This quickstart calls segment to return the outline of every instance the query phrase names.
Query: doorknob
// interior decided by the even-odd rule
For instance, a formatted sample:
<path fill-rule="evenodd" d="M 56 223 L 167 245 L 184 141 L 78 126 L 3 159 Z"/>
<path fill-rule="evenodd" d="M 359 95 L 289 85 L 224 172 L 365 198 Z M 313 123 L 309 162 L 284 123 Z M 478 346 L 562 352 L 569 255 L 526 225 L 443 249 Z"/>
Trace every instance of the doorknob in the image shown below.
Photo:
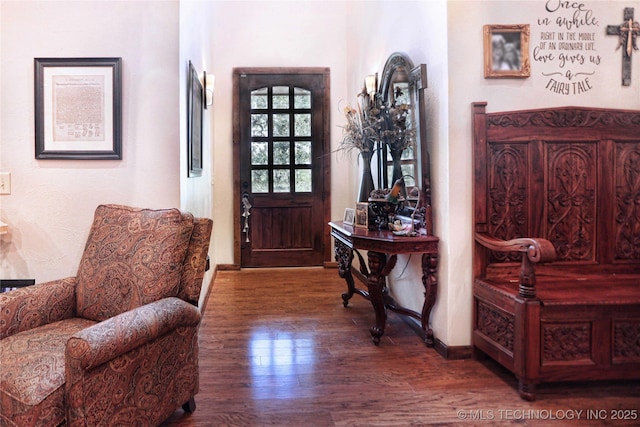
<path fill-rule="evenodd" d="M 252 207 L 249 200 L 249 195 L 246 191 L 242 196 L 242 200 L 243 210 L 242 216 L 244 219 L 243 233 L 246 233 L 245 242 L 250 242 L 249 233 L 249 217 L 252 213 L 250 211 Z"/>

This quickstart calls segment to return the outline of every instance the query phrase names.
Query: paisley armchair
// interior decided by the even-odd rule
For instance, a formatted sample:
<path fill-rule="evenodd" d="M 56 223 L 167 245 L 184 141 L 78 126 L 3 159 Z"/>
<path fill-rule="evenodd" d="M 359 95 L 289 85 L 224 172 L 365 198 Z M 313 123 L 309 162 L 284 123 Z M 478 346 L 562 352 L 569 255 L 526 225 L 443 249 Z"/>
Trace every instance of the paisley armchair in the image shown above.
<path fill-rule="evenodd" d="M 195 409 L 194 397 L 198 390 L 198 330 L 201 314 L 197 306 L 204 274 L 213 221 L 173 209 L 152 210 L 115 205 L 101 205 L 97 209 L 76 276 L 35 285 L 0 295 L 0 426 L 49 426 L 158 425 L 182 405 L 188 412 Z"/>

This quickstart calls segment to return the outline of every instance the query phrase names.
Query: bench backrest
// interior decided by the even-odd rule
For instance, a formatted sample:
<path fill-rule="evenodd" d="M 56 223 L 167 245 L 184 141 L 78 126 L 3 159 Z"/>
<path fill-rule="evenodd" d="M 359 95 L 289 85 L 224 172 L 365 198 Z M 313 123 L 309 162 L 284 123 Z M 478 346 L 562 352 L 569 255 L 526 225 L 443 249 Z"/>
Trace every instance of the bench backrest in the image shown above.
<path fill-rule="evenodd" d="M 522 237 L 538 237 L 548 239 L 556 249 L 557 259 L 550 267 L 583 273 L 640 273 L 640 111 L 576 107 L 568 107 L 487 113 L 485 102 L 473 103 L 474 149 L 474 231 L 507 240 Z M 490 253 L 482 260 L 476 260 L 476 268 L 485 269 L 489 266 L 512 265 L 520 260 L 521 253 Z"/>

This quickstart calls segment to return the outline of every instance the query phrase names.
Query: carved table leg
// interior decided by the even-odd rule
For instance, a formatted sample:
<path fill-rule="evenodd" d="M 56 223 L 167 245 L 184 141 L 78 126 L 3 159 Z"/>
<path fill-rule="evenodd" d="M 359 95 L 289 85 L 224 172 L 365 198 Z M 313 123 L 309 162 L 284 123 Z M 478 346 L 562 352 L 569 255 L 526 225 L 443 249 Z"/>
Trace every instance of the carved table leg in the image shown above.
<path fill-rule="evenodd" d="M 336 239 L 334 248 L 335 258 L 338 264 L 338 270 L 339 276 L 345 280 L 347 284 L 347 292 L 342 294 L 343 304 L 346 307 L 350 298 L 354 295 L 355 287 L 354 280 L 351 271 L 351 266 L 353 258 L 353 250 L 343 243 Z"/>
<path fill-rule="evenodd" d="M 387 317 L 386 313 L 386 309 L 384 305 L 383 293 L 383 289 L 385 285 L 385 278 L 377 274 L 371 274 L 367 281 L 367 285 L 370 298 L 375 314 L 375 325 L 370 328 L 373 344 L 378 345 L 380 341 L 380 337 L 383 335 Z"/>
<path fill-rule="evenodd" d="M 370 273 L 367 280 L 367 285 L 370 299 L 376 316 L 375 325 L 370 328 L 373 344 L 378 345 L 380 341 L 380 337 L 383 335 L 387 317 L 384 297 L 386 284 L 385 277 L 395 264 L 397 257 L 394 253 L 387 262 L 386 254 L 372 251 L 368 251 L 368 262 Z"/>
<path fill-rule="evenodd" d="M 434 347 L 434 338 L 432 329 L 429 326 L 429 319 L 431 311 L 435 303 L 437 294 L 437 266 L 438 258 L 437 254 L 423 254 L 422 259 L 422 263 L 423 275 L 422 279 L 425 290 L 425 300 L 423 306 L 421 318 L 422 328 L 424 332 L 424 340 L 426 345 L 430 347 Z"/>

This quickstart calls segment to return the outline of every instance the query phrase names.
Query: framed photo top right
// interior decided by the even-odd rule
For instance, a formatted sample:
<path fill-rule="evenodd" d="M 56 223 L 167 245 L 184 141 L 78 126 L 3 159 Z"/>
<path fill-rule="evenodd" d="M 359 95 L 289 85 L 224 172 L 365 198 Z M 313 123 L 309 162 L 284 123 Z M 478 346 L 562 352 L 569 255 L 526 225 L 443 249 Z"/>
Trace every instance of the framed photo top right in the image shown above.
<path fill-rule="evenodd" d="M 529 42 L 530 32 L 530 26 L 527 24 L 517 24 L 513 25 L 486 25 L 483 27 L 484 39 L 484 78 L 526 78 L 530 76 Z"/>

